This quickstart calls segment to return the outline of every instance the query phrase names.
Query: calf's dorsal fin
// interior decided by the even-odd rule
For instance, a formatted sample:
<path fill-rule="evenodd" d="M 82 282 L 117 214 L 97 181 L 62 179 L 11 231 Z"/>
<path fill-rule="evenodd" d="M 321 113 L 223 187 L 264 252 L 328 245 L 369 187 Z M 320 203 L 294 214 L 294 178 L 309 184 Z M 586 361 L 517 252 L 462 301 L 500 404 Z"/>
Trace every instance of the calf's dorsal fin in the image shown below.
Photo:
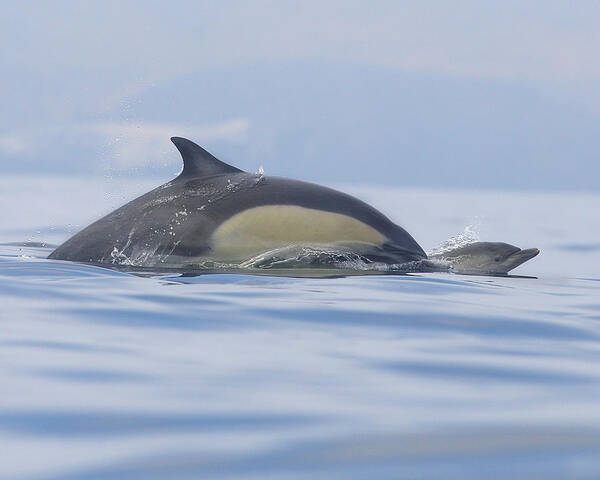
<path fill-rule="evenodd" d="M 219 160 L 201 147 L 190 140 L 180 137 L 171 137 L 171 140 L 179 151 L 182 157 L 184 165 L 182 173 L 179 176 L 179 178 L 191 177 L 199 177 L 231 173 L 237 173 L 243 171 Z"/>

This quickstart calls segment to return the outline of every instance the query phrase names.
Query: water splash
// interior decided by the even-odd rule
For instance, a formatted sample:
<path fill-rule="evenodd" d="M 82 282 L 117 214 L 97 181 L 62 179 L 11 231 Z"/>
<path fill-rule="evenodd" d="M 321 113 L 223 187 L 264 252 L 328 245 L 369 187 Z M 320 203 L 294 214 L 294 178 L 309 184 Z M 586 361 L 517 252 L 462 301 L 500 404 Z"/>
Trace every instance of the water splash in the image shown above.
<path fill-rule="evenodd" d="M 374 262 L 347 248 L 341 247 L 332 247 L 296 244 L 261 253 L 235 266 L 245 269 L 258 269 L 262 270 L 271 269 L 282 269 L 323 268 L 358 271 L 388 271 L 392 266 L 387 264 Z"/>
<path fill-rule="evenodd" d="M 118 250 L 117 247 L 113 247 L 113 249 L 110 254 L 112 264 L 121 265 L 133 265 L 133 264 L 129 258 L 123 252 Z"/>
<path fill-rule="evenodd" d="M 111 254 L 111 264 L 115 265 L 146 268 L 151 267 L 203 271 L 225 271 L 234 270 L 245 271 L 249 273 L 268 270 L 272 271 L 283 270 L 295 270 L 299 273 L 307 269 L 312 270 L 319 269 L 337 270 L 344 274 L 352 272 L 357 273 L 410 272 L 421 271 L 421 261 L 416 261 L 403 264 L 392 264 L 376 262 L 358 253 L 350 248 L 341 246 L 330 247 L 322 245 L 295 244 L 263 252 L 244 261 L 238 262 L 228 262 L 205 258 L 188 259 L 172 254 L 181 241 L 176 241 L 169 251 L 161 251 L 159 244 L 147 244 L 143 247 L 136 246 L 127 255 L 125 251 L 126 247 L 120 250 L 115 246 Z M 162 230 L 163 235 L 169 234 Z"/>
<path fill-rule="evenodd" d="M 471 224 L 466 226 L 463 231 L 457 235 L 451 237 L 432 249 L 427 255 L 437 255 L 477 242 L 480 238 L 479 231 L 480 225 L 478 224 Z"/>

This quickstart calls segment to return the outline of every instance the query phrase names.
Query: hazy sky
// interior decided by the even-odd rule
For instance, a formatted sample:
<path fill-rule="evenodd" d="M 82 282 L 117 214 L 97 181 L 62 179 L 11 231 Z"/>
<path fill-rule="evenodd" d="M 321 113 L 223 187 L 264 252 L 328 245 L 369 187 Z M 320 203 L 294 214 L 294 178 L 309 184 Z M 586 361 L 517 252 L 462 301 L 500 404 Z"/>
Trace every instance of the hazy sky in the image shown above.
<path fill-rule="evenodd" d="M 565 188 L 599 189 L 600 170 L 600 3 L 580 1 L 338 2 L 241 1 L 237 2 L 3 2 L 0 23 L 0 91 L 3 101 L 0 123 L 0 168 L 6 172 L 39 170 L 45 173 L 127 171 L 161 174 L 178 170 L 177 157 L 168 142 L 169 135 L 186 135 L 243 168 L 255 169 L 264 164 L 268 173 L 344 181 L 472 187 Z"/>

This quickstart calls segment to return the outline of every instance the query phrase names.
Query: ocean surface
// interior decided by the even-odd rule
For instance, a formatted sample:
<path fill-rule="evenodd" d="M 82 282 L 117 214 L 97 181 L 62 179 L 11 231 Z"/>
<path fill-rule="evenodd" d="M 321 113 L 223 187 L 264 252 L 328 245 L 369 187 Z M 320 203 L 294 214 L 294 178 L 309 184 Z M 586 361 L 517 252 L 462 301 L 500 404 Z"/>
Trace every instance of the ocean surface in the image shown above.
<path fill-rule="evenodd" d="M 469 276 L 441 273 L 300 278 L 230 274 L 181 275 L 176 272 L 144 275 L 45 259 L 55 245 L 107 212 L 168 179 L 152 179 L 4 176 L 0 181 L 0 478 L 5 479 L 482 479 L 600 479 L 600 195 L 573 192 L 549 193 L 410 189 L 333 185 L 366 200 L 407 229 L 427 251 L 444 244 L 476 240 L 503 241 L 525 248 L 540 247 L 541 254 L 504 277 Z"/>

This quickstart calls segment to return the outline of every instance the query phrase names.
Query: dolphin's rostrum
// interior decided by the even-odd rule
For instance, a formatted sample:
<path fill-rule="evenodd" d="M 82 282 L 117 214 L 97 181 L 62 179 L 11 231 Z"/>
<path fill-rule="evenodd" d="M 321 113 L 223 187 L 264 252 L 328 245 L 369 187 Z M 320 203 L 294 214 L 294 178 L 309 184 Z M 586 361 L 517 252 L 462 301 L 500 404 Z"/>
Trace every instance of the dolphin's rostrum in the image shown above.
<path fill-rule="evenodd" d="M 56 249 L 48 258 L 102 264 L 125 264 L 143 266 L 175 267 L 209 263 L 239 265 L 258 255 L 287 247 L 300 245 L 334 248 L 352 252 L 369 262 L 379 262 L 396 265 L 426 261 L 427 255 L 410 234 L 369 205 L 347 194 L 315 184 L 284 178 L 248 173 L 219 160 L 199 146 L 185 138 L 173 137 L 172 141 L 181 153 L 184 165 L 181 174 L 173 180 L 128 203 L 82 230 Z M 479 263 L 487 263 L 486 248 L 478 248 Z M 425 262 L 427 271 L 432 271 L 431 262 Z M 477 265 L 468 264 L 475 272 Z"/>

